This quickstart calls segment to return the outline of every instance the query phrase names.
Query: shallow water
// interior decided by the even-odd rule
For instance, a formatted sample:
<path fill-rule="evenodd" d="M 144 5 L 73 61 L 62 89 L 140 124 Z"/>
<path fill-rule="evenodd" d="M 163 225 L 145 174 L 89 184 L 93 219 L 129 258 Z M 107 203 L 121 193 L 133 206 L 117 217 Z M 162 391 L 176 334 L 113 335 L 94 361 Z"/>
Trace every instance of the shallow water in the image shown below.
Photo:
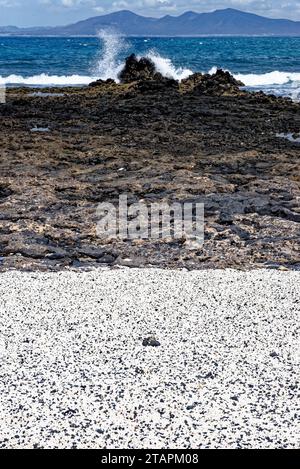
<path fill-rule="evenodd" d="M 29 130 L 32 132 L 50 132 L 50 129 L 47 127 L 35 127 Z"/>
<path fill-rule="evenodd" d="M 293 143 L 295 143 L 300 144 L 300 135 L 297 136 L 297 135 L 291 133 L 287 133 L 287 134 L 282 133 L 275 135 L 279 138 L 282 138 L 287 140 Z"/>

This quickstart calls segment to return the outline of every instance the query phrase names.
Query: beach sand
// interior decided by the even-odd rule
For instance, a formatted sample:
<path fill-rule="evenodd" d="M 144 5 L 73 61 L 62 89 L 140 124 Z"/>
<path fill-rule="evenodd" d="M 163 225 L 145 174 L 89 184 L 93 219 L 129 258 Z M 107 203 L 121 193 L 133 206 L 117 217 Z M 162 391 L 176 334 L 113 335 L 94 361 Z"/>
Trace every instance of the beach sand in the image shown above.
<path fill-rule="evenodd" d="M 231 270 L 197 271 L 142 269 L 103 269 L 87 272 L 30 273 L 11 271 L 0 275 L 0 309 L 1 315 L 0 446 L 6 448 L 295 448 L 300 444 L 297 422 L 297 390 L 299 383 L 299 273 L 266 270 L 243 272 Z M 142 345 L 149 336 L 157 339 L 156 347 Z"/>

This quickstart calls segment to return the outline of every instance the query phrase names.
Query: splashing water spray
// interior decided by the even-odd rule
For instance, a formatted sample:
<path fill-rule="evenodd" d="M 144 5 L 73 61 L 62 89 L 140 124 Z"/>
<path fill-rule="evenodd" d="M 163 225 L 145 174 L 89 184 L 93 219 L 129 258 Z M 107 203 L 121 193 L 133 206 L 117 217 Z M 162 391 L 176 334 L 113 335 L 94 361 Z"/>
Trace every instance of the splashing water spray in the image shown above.
<path fill-rule="evenodd" d="M 180 81 L 188 77 L 193 73 L 191 69 L 181 67 L 177 68 L 175 66 L 172 62 L 171 59 L 160 56 L 160 54 L 154 50 L 150 50 L 150 51 L 144 55 L 154 63 L 157 70 L 159 72 L 165 77 L 174 79 Z"/>
<path fill-rule="evenodd" d="M 104 30 L 100 30 L 97 35 L 102 44 L 102 49 L 101 56 L 97 64 L 95 72 L 103 81 L 110 78 L 118 82 L 118 75 L 121 70 L 123 66 L 123 62 L 120 60 L 120 56 L 121 52 L 125 52 L 128 46 L 126 42 L 122 36 L 116 31 L 110 28 Z"/>
<path fill-rule="evenodd" d="M 98 31 L 98 37 L 101 42 L 102 49 L 100 58 L 98 61 L 95 72 L 97 76 L 103 80 L 111 78 L 118 82 L 118 75 L 124 65 L 124 60 L 122 63 L 121 56 L 128 50 L 129 46 L 123 37 L 114 29 L 110 28 Z M 192 74 L 192 70 L 181 68 L 176 68 L 172 63 L 170 59 L 161 57 L 156 51 L 151 50 L 144 55 L 153 61 L 158 71 L 164 76 L 178 80 L 185 78 Z M 142 58 L 139 54 L 137 58 Z"/>

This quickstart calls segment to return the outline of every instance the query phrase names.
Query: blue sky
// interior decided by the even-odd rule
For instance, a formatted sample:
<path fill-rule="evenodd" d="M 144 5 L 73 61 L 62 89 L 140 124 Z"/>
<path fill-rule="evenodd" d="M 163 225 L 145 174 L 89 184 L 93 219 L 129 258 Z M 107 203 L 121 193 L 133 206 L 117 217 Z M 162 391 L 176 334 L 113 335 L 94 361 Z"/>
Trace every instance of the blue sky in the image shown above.
<path fill-rule="evenodd" d="M 209 1 L 201 0 L 0 0 L 0 25 L 7 25 L 28 26 L 45 25 L 58 25 L 71 23 L 89 17 L 103 14 L 122 9 L 129 9 L 143 15 L 154 16 L 162 16 L 166 14 L 177 15 L 185 11 L 190 10 L 201 12 L 230 7 L 252 12 L 266 16 L 278 18 L 288 18 L 296 20 L 300 20 L 300 0 L 213 0 Z"/>

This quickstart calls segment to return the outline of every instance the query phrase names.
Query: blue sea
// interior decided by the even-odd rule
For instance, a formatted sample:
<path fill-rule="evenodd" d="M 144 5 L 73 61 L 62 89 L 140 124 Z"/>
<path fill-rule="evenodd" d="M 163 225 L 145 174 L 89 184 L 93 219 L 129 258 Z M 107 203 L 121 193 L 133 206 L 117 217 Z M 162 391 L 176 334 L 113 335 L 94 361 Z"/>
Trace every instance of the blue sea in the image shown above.
<path fill-rule="evenodd" d="M 228 70 L 245 83 L 247 88 L 291 97 L 296 100 L 300 100 L 300 38 L 242 37 L 166 38 L 124 38 L 108 31 L 101 31 L 98 37 L 57 38 L 53 37 L 0 37 L 0 85 L 52 86 L 85 85 L 96 79 L 117 78 L 126 57 L 131 53 L 152 58 L 160 72 L 167 76 L 180 80 L 195 72 L 213 73 L 216 68 L 222 68 Z"/>

